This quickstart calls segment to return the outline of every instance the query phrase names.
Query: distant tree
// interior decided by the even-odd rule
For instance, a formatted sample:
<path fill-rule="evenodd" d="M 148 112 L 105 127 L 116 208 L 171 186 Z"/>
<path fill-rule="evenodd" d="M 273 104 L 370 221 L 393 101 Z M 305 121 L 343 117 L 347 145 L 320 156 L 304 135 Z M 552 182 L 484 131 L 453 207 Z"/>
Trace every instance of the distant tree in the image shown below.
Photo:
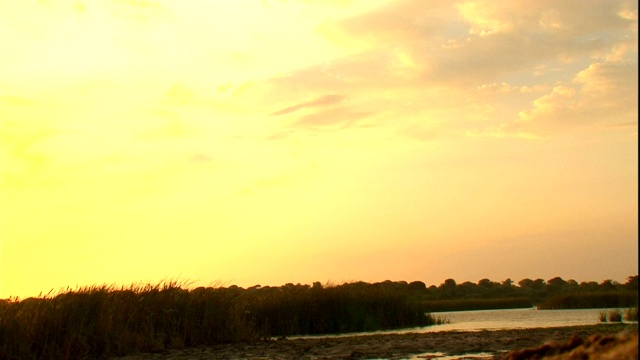
<path fill-rule="evenodd" d="M 599 284 L 601 290 L 609 291 L 612 291 L 616 289 L 616 287 L 613 281 L 614 280 L 608 279 L 603 281 Z"/>
<path fill-rule="evenodd" d="M 567 282 L 560 277 L 555 277 L 547 281 L 547 287 L 549 291 L 549 292 L 553 293 L 563 291 L 565 286 L 567 285 Z"/>
<path fill-rule="evenodd" d="M 561 287 L 565 285 L 566 285 L 567 282 L 560 277 L 555 277 L 547 281 L 547 285 L 548 284 L 555 287 Z"/>
<path fill-rule="evenodd" d="M 413 291 L 422 292 L 426 291 L 426 285 L 424 282 L 420 281 L 414 281 L 408 284 L 409 288 Z"/>
<path fill-rule="evenodd" d="M 451 279 L 446 279 L 440 286 L 439 288 L 441 297 L 444 298 L 451 298 L 456 297 L 457 293 L 457 284 L 455 280 L 450 278 Z"/>
<path fill-rule="evenodd" d="M 459 288 L 464 289 L 464 291 L 474 291 L 477 286 L 476 284 L 468 281 L 466 281 L 458 285 Z"/>
<path fill-rule="evenodd" d="M 597 282 L 593 281 L 589 281 L 587 282 L 581 282 L 579 285 L 581 293 L 582 292 L 590 292 L 597 291 L 599 290 L 599 286 Z"/>
<path fill-rule="evenodd" d="M 435 299 L 439 297 L 439 292 L 440 292 L 438 287 L 434 285 L 429 285 L 425 293 L 425 299 Z"/>
<path fill-rule="evenodd" d="M 579 291 L 579 285 L 577 281 L 572 279 L 568 279 L 570 280 L 567 280 L 565 285 L 564 286 L 564 291 L 569 292 L 575 292 Z"/>
<path fill-rule="evenodd" d="M 494 292 L 495 285 L 499 285 L 497 283 L 493 282 L 488 279 L 485 278 L 478 281 L 478 288 L 480 291 L 482 297 L 485 298 L 495 297 L 497 295 L 495 291 Z"/>
<path fill-rule="evenodd" d="M 523 295 L 530 299 L 534 303 L 538 303 L 545 296 L 544 292 L 545 285 L 545 281 L 541 279 L 532 280 L 528 278 L 521 280 L 518 283 L 521 289 Z"/>
<path fill-rule="evenodd" d="M 568 281 L 567 279 L 567 285 L 571 288 L 577 288 L 579 285 L 577 281 L 573 279 L 569 279 Z"/>
<path fill-rule="evenodd" d="M 501 284 L 502 287 L 505 288 L 509 288 L 513 286 L 513 282 L 510 278 L 506 278 Z"/>
<path fill-rule="evenodd" d="M 457 289 L 459 290 L 459 294 L 458 295 L 465 298 L 473 298 L 478 296 L 478 287 L 476 284 L 469 281 L 466 281 L 462 283 L 457 285 Z"/>
<path fill-rule="evenodd" d="M 538 290 L 540 290 L 544 288 L 546 284 L 545 281 L 545 280 L 539 278 L 535 280 L 534 281 L 533 287 Z"/>
<path fill-rule="evenodd" d="M 528 278 L 527 278 L 520 280 L 518 283 L 519 286 L 524 289 L 529 288 L 533 288 L 534 286 L 534 281 Z"/>
<path fill-rule="evenodd" d="M 498 285 L 496 283 L 496 287 L 497 293 L 501 296 L 506 297 L 510 297 L 515 296 L 518 289 L 517 288 L 513 286 L 513 281 L 509 278 L 507 278 Z"/>
<path fill-rule="evenodd" d="M 448 278 L 450 279 L 446 279 L 440 286 L 440 288 L 447 289 L 452 289 L 456 287 L 457 285 L 456 281 L 454 279 Z"/>
<path fill-rule="evenodd" d="M 623 285 L 629 290 L 638 291 L 638 275 L 634 275 L 636 276 L 631 276 L 627 277 L 627 280 L 625 284 Z"/>

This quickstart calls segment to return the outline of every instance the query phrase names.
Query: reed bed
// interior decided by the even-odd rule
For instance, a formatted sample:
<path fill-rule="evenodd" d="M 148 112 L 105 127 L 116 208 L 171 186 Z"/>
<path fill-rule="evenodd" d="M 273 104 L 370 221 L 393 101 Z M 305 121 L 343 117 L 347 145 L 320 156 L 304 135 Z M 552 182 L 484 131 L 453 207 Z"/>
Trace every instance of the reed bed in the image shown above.
<path fill-rule="evenodd" d="M 630 308 L 627 308 L 625 311 L 624 316 L 624 320 L 627 321 L 638 321 L 638 306 Z"/>
<path fill-rule="evenodd" d="M 612 309 L 608 311 L 600 311 L 599 316 L 599 321 L 602 322 L 613 322 L 611 323 L 617 322 L 619 323 L 624 321 L 629 322 L 638 322 L 638 307 L 633 307 L 631 308 L 627 308 L 622 311 L 619 309 Z"/>
<path fill-rule="evenodd" d="M 85 359 L 105 358 L 140 352 L 156 352 L 168 349 L 203 346 L 225 343 L 251 342 L 289 335 L 341 333 L 432 325 L 437 321 L 423 312 L 420 303 L 403 293 L 379 284 L 305 285 L 287 285 L 280 287 L 256 287 L 245 289 L 238 287 L 201 287 L 194 289 L 183 288 L 188 284 L 177 282 L 162 282 L 155 285 L 133 285 L 119 288 L 105 285 L 79 288 L 58 294 L 22 300 L 14 299 L 0 302 L 0 359 Z"/>
<path fill-rule="evenodd" d="M 471 310 L 507 309 L 524 308 L 533 307 L 533 303 L 528 298 L 499 298 L 495 299 L 467 299 L 445 300 L 435 300 L 422 302 L 426 311 L 431 312 L 464 311 Z"/>
<path fill-rule="evenodd" d="M 617 309 L 613 309 L 615 310 L 611 310 L 608 315 L 608 321 L 611 322 L 622 322 L 622 316 L 621 312 Z"/>
<path fill-rule="evenodd" d="M 576 293 L 562 294 L 550 297 L 537 305 L 538 309 L 573 309 L 596 308 L 625 308 L 637 306 L 638 300 L 638 291 L 619 291 L 617 292 L 589 293 Z"/>

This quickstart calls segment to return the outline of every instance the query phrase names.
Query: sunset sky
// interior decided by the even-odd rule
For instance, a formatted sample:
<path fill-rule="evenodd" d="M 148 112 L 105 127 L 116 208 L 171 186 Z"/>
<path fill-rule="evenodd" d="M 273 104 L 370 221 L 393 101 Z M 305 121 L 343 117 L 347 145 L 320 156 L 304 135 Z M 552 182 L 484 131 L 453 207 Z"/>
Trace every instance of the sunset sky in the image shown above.
<path fill-rule="evenodd" d="M 403 280 L 438 285 L 448 278 L 465 281 L 560 277 L 580 281 L 625 280 L 638 272 L 638 1 L 618 1 L 264 0 L 171 0 L 29 1 L 0 0 L 0 225 L 1 259 L 0 298 L 33 296 L 69 286 L 157 282 L 164 279 L 185 279 L 200 285 L 276 286 L 291 283 Z"/>

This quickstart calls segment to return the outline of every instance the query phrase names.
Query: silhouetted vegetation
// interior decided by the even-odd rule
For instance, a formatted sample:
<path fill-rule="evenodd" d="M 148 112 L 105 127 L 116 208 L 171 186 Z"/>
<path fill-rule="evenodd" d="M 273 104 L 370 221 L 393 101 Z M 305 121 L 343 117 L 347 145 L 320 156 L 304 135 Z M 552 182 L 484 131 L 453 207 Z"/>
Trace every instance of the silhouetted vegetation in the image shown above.
<path fill-rule="evenodd" d="M 638 301 L 638 292 L 621 291 L 619 292 L 587 293 L 574 293 L 555 295 L 545 300 L 536 306 L 540 309 L 571 309 L 594 308 L 623 308 L 636 306 Z"/>
<path fill-rule="evenodd" d="M 358 282 L 325 287 L 316 282 L 313 286 L 288 284 L 277 288 L 264 288 L 254 289 L 255 297 L 249 299 L 249 318 L 253 323 L 258 324 L 263 333 L 270 336 L 356 332 L 395 328 L 432 325 L 434 320 L 425 314 L 422 305 L 416 298 L 411 296 L 411 290 L 394 282 L 372 284 Z"/>
<path fill-rule="evenodd" d="M 621 322 L 622 320 L 622 315 L 619 310 L 615 309 L 609 312 L 609 321 L 612 322 Z"/>
<path fill-rule="evenodd" d="M 624 319 L 624 320 L 629 321 L 638 321 L 638 306 L 632 308 L 628 308 L 625 310 Z"/>
<path fill-rule="evenodd" d="M 526 298 L 497 298 L 495 299 L 471 299 L 449 300 L 437 300 L 424 302 L 425 311 L 430 312 L 460 311 L 473 310 L 505 309 L 522 308 L 528 308 L 533 306 L 530 300 Z"/>
<path fill-rule="evenodd" d="M 618 323 L 622 322 L 624 317 L 624 321 L 637 321 L 637 307 L 625 309 L 624 314 L 618 309 L 614 309 L 607 311 L 609 312 L 603 311 L 600 312 L 599 317 L 600 322 L 607 322 Z"/>
<path fill-rule="evenodd" d="M 507 279 L 500 283 L 494 282 L 487 279 L 482 279 L 476 284 L 469 282 L 458 284 L 452 279 L 447 279 L 439 286 L 429 286 L 424 293 L 425 307 L 430 311 L 447 311 L 519 308 L 536 306 L 540 309 L 563 309 L 633 307 L 638 305 L 638 275 L 628 277 L 626 283 L 622 284 L 609 280 L 605 280 L 600 283 L 594 281 L 578 283 L 574 280 L 565 280 L 557 276 L 547 281 L 541 279 L 523 279 L 518 282 L 518 286 L 514 285 L 511 279 Z"/>
<path fill-rule="evenodd" d="M 129 354 L 135 352 L 154 352 L 172 348 L 203 346 L 220 343 L 258 341 L 276 336 L 352 332 L 432 325 L 436 320 L 423 311 L 420 302 L 391 282 L 374 284 L 357 283 L 334 286 L 288 284 L 281 287 L 255 287 L 244 289 L 236 286 L 183 289 L 179 283 L 170 282 L 159 284 L 116 289 L 108 286 L 85 287 L 50 297 L 31 298 L 20 301 L 13 299 L 0 303 L 0 359 L 56 359 L 99 358 Z"/>
<path fill-rule="evenodd" d="M 129 287 L 92 286 L 36 298 L 0 300 L 0 359 L 52 359 L 103 358 L 141 352 L 155 352 L 175 348 L 204 346 L 222 343 L 263 341 L 282 336 L 357 332 L 433 325 L 448 322 L 445 318 L 431 316 L 430 312 L 536 307 L 549 309 L 568 308 L 629 308 L 624 315 L 625 320 L 637 319 L 638 276 L 630 276 L 624 285 L 613 281 L 579 283 L 557 277 L 548 281 L 524 279 L 514 285 L 510 278 L 499 283 L 484 279 L 475 284 L 468 281 L 458 285 L 454 279 L 447 279 L 439 286 L 427 286 L 423 282 L 387 281 L 373 284 L 358 282 L 336 285 L 315 283 L 311 285 L 289 284 L 278 287 L 202 287 L 188 289 L 188 283 L 164 282 L 157 285 L 133 285 Z M 621 321 L 622 312 L 603 314 L 604 321 Z"/>

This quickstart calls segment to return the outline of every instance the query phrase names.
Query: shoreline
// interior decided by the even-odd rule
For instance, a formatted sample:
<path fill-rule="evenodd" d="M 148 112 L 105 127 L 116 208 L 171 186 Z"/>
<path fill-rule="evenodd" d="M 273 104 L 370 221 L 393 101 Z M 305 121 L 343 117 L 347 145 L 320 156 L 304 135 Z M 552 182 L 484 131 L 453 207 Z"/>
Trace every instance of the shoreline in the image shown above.
<path fill-rule="evenodd" d="M 416 333 L 405 333 L 334 336 L 323 336 L 308 338 L 269 340 L 252 343 L 223 344 L 206 347 L 176 349 L 155 353 L 135 354 L 119 357 L 113 357 L 109 360 L 141 360 L 164 359 L 174 360 L 235 359 L 352 359 L 408 359 L 421 354 L 436 353 L 452 356 L 468 354 L 491 354 L 495 358 L 511 351 L 537 347 L 545 343 L 554 342 L 565 342 L 576 336 L 585 340 L 597 334 L 604 336 L 638 332 L 638 323 L 615 323 L 577 326 L 503 330 L 451 331 Z"/>

